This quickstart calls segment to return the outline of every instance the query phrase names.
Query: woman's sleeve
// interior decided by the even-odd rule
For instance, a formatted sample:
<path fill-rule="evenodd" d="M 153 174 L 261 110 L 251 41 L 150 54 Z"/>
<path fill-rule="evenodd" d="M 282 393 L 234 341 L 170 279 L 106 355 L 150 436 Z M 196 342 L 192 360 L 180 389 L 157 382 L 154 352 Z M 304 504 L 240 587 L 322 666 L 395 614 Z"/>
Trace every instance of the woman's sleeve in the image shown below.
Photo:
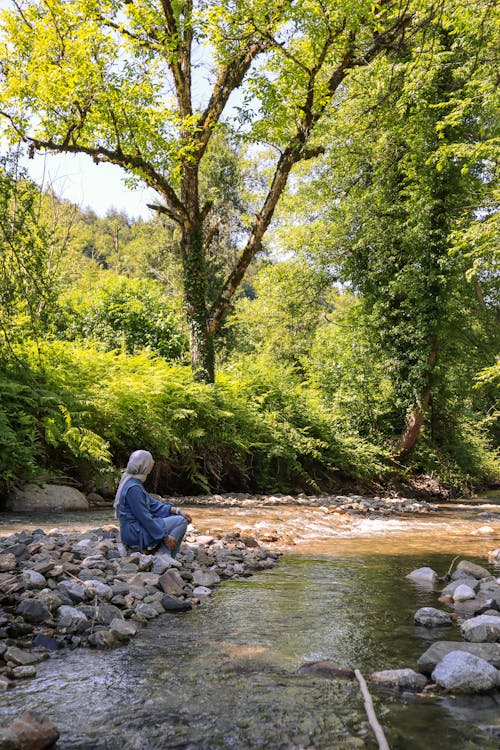
<path fill-rule="evenodd" d="M 149 508 L 152 516 L 157 517 L 161 517 L 163 518 L 168 517 L 172 514 L 171 510 L 174 504 L 169 503 L 165 503 L 161 501 L 156 500 L 149 495 Z"/>
<path fill-rule="evenodd" d="M 143 488 L 137 485 L 134 485 L 128 489 L 126 494 L 129 508 L 131 512 L 142 527 L 152 539 L 157 540 L 163 539 L 165 535 L 165 527 L 161 520 L 162 516 L 153 517 L 147 493 Z M 158 501 L 152 500 L 153 504 Z"/>

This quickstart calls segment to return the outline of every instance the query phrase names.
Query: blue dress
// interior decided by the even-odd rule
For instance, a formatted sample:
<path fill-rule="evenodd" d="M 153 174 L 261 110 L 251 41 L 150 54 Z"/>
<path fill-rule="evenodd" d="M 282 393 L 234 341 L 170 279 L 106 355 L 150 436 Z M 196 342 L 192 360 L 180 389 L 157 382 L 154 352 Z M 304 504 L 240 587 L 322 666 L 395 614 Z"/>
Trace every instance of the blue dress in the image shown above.
<path fill-rule="evenodd" d="M 170 528 L 176 526 L 180 518 L 171 512 L 173 505 L 156 500 L 146 491 L 139 479 L 131 478 L 123 486 L 117 510 L 122 541 L 124 545 L 142 550 L 160 544 L 169 533 Z"/>

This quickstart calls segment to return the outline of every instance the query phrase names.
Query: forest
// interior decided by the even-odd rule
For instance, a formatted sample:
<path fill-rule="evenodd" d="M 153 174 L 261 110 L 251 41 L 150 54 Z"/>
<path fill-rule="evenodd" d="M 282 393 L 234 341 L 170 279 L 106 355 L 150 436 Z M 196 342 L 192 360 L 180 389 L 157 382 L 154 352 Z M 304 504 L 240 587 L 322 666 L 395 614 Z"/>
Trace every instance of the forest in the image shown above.
<path fill-rule="evenodd" d="M 144 447 L 157 458 L 159 488 L 181 494 L 233 491 L 312 493 L 359 487 L 374 493 L 404 486 L 460 495 L 498 483 L 500 359 L 498 260 L 499 220 L 498 14 L 494 3 L 485 0 L 290 2 L 199 3 L 140 0 L 120 5 L 110 0 L 24 0 L 0 12 L 0 124 L 4 143 L 0 172 L 0 495 L 19 482 L 52 480 L 108 491 L 131 450 Z M 30 180 L 24 158 L 41 158 L 44 151 L 87 154 L 91 160 L 119 165 L 129 183 L 152 186 L 158 196 L 147 219 L 111 210 L 103 217 Z"/>

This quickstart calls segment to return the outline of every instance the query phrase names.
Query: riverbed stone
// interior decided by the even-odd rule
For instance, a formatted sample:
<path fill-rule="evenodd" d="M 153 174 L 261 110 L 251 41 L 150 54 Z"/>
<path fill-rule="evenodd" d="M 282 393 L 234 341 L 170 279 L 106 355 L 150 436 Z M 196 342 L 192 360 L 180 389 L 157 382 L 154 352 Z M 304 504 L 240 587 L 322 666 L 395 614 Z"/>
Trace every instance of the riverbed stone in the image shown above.
<path fill-rule="evenodd" d="M 475 591 L 469 586 L 462 583 L 457 586 L 452 596 L 453 600 L 456 602 L 461 602 L 475 598 Z"/>
<path fill-rule="evenodd" d="M 415 624 L 430 628 L 448 626 L 452 624 L 452 618 L 450 613 L 431 607 L 422 607 L 415 613 L 414 618 Z"/>
<path fill-rule="evenodd" d="M 488 561 L 491 563 L 495 564 L 499 564 L 500 562 L 500 547 L 495 549 L 488 552 Z"/>
<path fill-rule="evenodd" d="M 47 586 L 47 581 L 45 577 L 40 573 L 32 569 L 25 569 L 22 573 L 22 580 L 24 585 L 26 589 L 41 590 Z"/>
<path fill-rule="evenodd" d="M 75 607 L 67 605 L 62 605 L 57 609 L 58 629 L 72 633 L 83 632 L 90 623 L 84 613 Z"/>
<path fill-rule="evenodd" d="M 16 570 L 17 566 L 17 560 L 15 555 L 11 553 L 2 553 L 0 556 L 0 572 L 8 572 Z"/>
<path fill-rule="evenodd" d="M 16 612 L 22 616 L 27 622 L 34 623 L 42 623 L 52 618 L 52 614 L 45 604 L 43 602 L 36 599 L 26 599 L 21 601 L 16 610 Z"/>
<path fill-rule="evenodd" d="M 21 746 L 20 741 L 17 735 L 8 728 L 0 728 L 0 750 L 21 750 Z"/>
<path fill-rule="evenodd" d="M 122 641 L 127 641 L 137 634 L 138 627 L 136 623 L 129 620 L 125 620 L 120 618 L 114 618 L 111 622 L 109 628 L 112 634 Z"/>
<path fill-rule="evenodd" d="M 36 676 L 37 672 L 36 668 L 32 665 L 28 665 L 24 666 L 19 666 L 15 667 L 11 670 L 11 674 L 14 679 L 28 679 L 32 678 Z"/>
<path fill-rule="evenodd" d="M 192 608 L 192 604 L 190 600 L 183 600 L 177 599 L 167 594 L 162 597 L 161 603 L 164 610 L 168 612 L 181 612 L 193 609 Z"/>
<path fill-rule="evenodd" d="M 438 575 L 434 570 L 429 567 L 421 567 L 410 572 L 406 577 L 416 582 L 426 583 L 430 584 L 434 584 L 438 579 Z"/>
<path fill-rule="evenodd" d="M 399 669 L 378 671 L 371 674 L 370 680 L 377 684 L 396 688 L 400 690 L 420 691 L 424 688 L 427 682 L 427 678 L 422 674 L 408 668 Z"/>
<path fill-rule="evenodd" d="M 466 621 L 461 624 L 461 631 L 465 640 L 473 642 L 496 642 L 500 641 L 500 618 L 493 616 L 483 614 Z"/>
<path fill-rule="evenodd" d="M 3 655 L 4 662 L 19 666 L 28 666 L 40 663 L 42 661 L 46 658 L 46 655 L 33 653 L 19 648 L 15 646 L 7 647 L 7 649 Z"/>
<path fill-rule="evenodd" d="M 483 659 L 491 664 L 498 669 L 500 668 L 500 643 L 479 643 L 448 641 L 437 641 L 430 646 L 418 659 L 418 667 L 419 671 L 425 674 L 431 674 L 434 669 L 441 660 L 451 651 L 459 650 L 470 653 Z"/>
<path fill-rule="evenodd" d="M 449 595 L 453 597 L 454 592 L 459 586 L 464 585 L 469 586 L 475 593 L 478 589 L 480 584 L 477 578 L 469 577 L 464 576 L 452 581 L 445 586 L 441 592 L 441 596 L 445 596 Z"/>
<path fill-rule="evenodd" d="M 445 655 L 433 671 L 431 676 L 434 681 L 443 687 L 457 693 L 480 693 L 489 691 L 497 686 L 497 670 L 488 662 L 475 655 L 459 650 L 454 650 Z"/>
<path fill-rule="evenodd" d="M 167 569 L 159 579 L 159 585 L 164 593 L 169 594 L 174 596 L 183 594 L 184 590 L 184 580 L 180 574 L 176 569 Z"/>
<path fill-rule="evenodd" d="M 210 587 L 220 582 L 220 578 L 218 574 L 214 571 L 210 570 L 195 570 L 193 574 L 193 584 L 196 586 L 206 587 Z"/>
<path fill-rule="evenodd" d="M 78 603 L 83 602 L 86 597 L 84 588 L 82 584 L 72 580 L 64 580 L 59 583 L 57 588 L 59 592 L 63 592 L 67 594 L 73 603 Z"/>
<path fill-rule="evenodd" d="M 97 596 L 108 601 L 112 600 L 113 594 L 113 590 L 110 586 L 96 579 L 85 580 L 82 586 L 87 599 L 93 598 Z"/>
<path fill-rule="evenodd" d="M 206 597 L 211 595 L 213 591 L 209 588 L 204 586 L 198 586 L 194 588 L 192 593 L 194 597 Z"/>
<path fill-rule="evenodd" d="M 457 566 L 457 570 L 464 572 L 469 576 L 473 578 L 480 579 L 488 577 L 491 575 L 490 571 L 483 567 L 477 564 L 467 560 L 461 560 Z"/>
<path fill-rule="evenodd" d="M 354 678 L 355 674 L 353 669 L 347 666 L 343 665 L 327 660 L 317 660 L 319 661 L 306 662 L 298 668 L 298 673 L 301 674 L 324 677 L 331 679 L 346 678 Z"/>
<path fill-rule="evenodd" d="M 27 484 L 23 489 L 15 488 L 7 499 L 6 504 L 6 509 L 15 512 L 48 511 L 62 511 L 89 510 L 89 505 L 85 496 L 76 488 L 60 485 L 42 484 L 41 486 L 33 484 Z"/>
<path fill-rule="evenodd" d="M 494 604 L 493 599 L 478 595 L 475 598 L 463 601 L 454 602 L 454 607 L 456 614 L 463 618 L 472 618 L 478 615 L 485 614 Z"/>

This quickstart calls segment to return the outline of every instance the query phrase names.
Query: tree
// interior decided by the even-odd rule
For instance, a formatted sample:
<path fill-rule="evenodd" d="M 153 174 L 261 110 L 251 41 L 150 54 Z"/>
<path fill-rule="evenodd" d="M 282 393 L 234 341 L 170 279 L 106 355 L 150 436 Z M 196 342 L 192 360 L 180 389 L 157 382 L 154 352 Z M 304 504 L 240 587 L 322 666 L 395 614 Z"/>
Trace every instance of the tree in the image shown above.
<path fill-rule="evenodd" d="M 248 267 L 259 250 L 293 166 L 322 152 L 322 123 L 335 113 L 346 93 L 346 79 L 398 45 L 408 28 L 421 29 L 442 5 L 424 0 L 313 0 L 304 4 L 281 0 L 270 5 L 262 0 L 225 1 L 221 3 L 163 0 L 136 0 L 126 3 L 109 0 L 23 0 L 2 15 L 0 114 L 12 136 L 27 143 L 32 154 L 38 149 L 87 154 L 96 162 L 109 161 L 156 190 L 160 202 L 153 207 L 178 225 L 183 276 L 184 303 L 190 331 L 192 364 L 197 378 L 211 381 L 214 377 L 214 336 Z M 207 276 L 207 243 L 212 205 L 200 192 L 200 170 L 212 139 L 232 105 L 240 110 L 242 132 L 250 143 L 271 145 L 274 156 L 261 172 L 266 178 L 261 199 L 241 244 L 240 254 L 213 304 L 208 303 Z M 205 72 L 212 87 L 207 97 L 197 100 L 196 93 Z"/>
<path fill-rule="evenodd" d="M 429 412 L 432 439 L 451 431 L 450 404 L 468 402 L 464 395 L 479 367 L 476 351 L 485 332 L 473 285 L 467 281 L 474 268 L 473 228 L 494 226 L 493 191 L 495 122 L 492 116 L 492 90 L 495 84 L 490 65 L 494 53 L 495 19 L 486 2 L 473 15 L 470 8 L 461 16 L 442 18 L 432 39 L 433 52 L 410 41 L 397 59 L 378 60 L 378 70 L 372 69 L 372 88 L 357 86 L 347 112 L 350 116 L 332 135 L 330 151 L 320 186 L 329 205 L 318 219 L 318 202 L 313 213 L 317 245 L 325 263 L 335 267 L 340 277 L 361 293 L 367 322 L 374 332 L 391 377 L 398 419 L 392 425 L 398 435 L 393 451 L 400 460 L 412 451 Z M 363 113 L 371 114 L 355 135 L 350 126 L 353 119 L 363 122 Z M 492 334 L 486 357 L 492 357 L 498 339 Z M 484 221 L 484 205 L 490 215 Z M 480 232 L 486 243 L 487 231 Z"/>

